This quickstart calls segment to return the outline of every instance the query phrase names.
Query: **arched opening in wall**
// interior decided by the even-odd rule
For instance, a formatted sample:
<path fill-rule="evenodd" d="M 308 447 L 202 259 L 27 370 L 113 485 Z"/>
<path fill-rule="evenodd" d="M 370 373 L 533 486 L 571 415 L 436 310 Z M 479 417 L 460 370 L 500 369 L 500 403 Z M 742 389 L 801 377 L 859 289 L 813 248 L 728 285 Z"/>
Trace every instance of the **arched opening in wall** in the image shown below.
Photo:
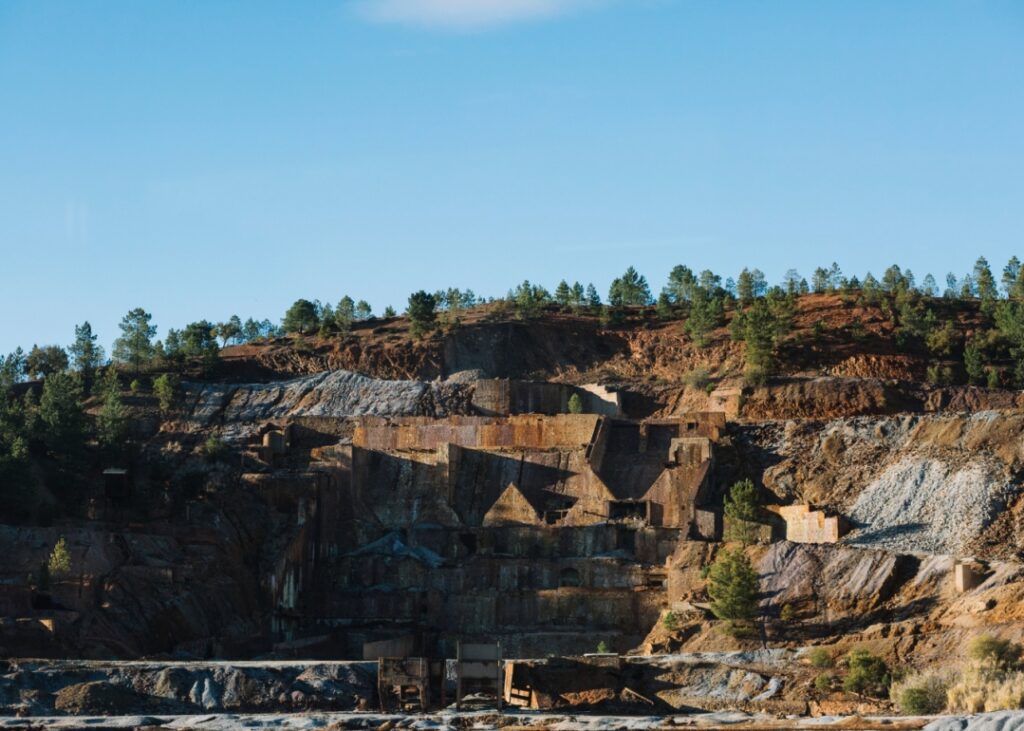
<path fill-rule="evenodd" d="M 559 587 L 579 587 L 581 584 L 581 579 L 579 571 L 574 568 L 563 568 L 559 574 Z"/>

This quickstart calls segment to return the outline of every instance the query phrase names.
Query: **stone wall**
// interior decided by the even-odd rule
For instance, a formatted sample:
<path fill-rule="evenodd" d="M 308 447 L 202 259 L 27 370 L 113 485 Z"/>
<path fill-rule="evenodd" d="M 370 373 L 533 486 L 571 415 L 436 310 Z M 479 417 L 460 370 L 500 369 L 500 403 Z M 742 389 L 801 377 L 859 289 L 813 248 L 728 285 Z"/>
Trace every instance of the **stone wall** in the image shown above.
<path fill-rule="evenodd" d="M 442 444 L 449 443 L 468 448 L 524 448 L 543 449 L 585 447 L 592 439 L 600 417 L 592 415 L 563 415 L 553 416 L 516 416 L 504 418 L 484 417 L 454 417 L 443 420 L 415 417 L 398 419 L 366 418 L 359 420 L 353 432 L 353 444 L 363 448 L 381 450 L 410 449 L 435 449 Z"/>

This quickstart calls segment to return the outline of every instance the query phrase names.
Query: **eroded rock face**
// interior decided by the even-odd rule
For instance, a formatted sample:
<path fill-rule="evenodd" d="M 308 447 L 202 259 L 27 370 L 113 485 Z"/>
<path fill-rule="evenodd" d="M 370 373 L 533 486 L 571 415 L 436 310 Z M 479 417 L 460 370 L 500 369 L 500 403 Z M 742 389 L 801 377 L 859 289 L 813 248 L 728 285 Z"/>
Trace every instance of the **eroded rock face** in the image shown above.
<path fill-rule="evenodd" d="M 839 613 L 863 613 L 875 609 L 889 598 L 904 578 L 913 574 L 915 563 L 912 559 L 881 551 L 865 550 L 838 545 L 813 545 L 782 542 L 770 545 L 759 564 L 763 602 L 770 607 L 781 607 L 785 605 L 819 604 Z"/>
<path fill-rule="evenodd" d="M 963 555 L 1020 488 L 1008 482 L 999 465 L 984 459 L 971 460 L 961 466 L 946 460 L 907 456 L 889 467 L 861 492 L 850 510 L 849 518 L 858 528 L 849 538 L 849 542 L 899 550 L 924 550 L 930 552 Z"/>
<path fill-rule="evenodd" d="M 381 380 L 342 370 L 335 370 L 268 384 L 185 384 L 187 400 L 191 402 L 187 417 L 197 429 L 222 428 L 226 439 L 245 436 L 253 425 L 300 416 L 346 417 L 367 415 L 382 416 L 430 416 L 439 417 L 469 413 L 472 385 L 460 382 L 432 382 L 409 380 Z"/>
<path fill-rule="evenodd" d="M 985 412 L 969 415 L 911 415 L 841 419 L 826 421 L 773 421 L 734 429 L 739 464 L 763 468 L 762 483 L 781 502 L 809 503 L 849 518 L 852 530 L 843 541 L 869 548 L 882 548 L 898 552 L 964 555 L 977 552 L 990 557 L 1007 557 L 1014 549 L 1017 527 L 1008 517 L 1024 490 L 1021 480 L 1024 414 Z"/>

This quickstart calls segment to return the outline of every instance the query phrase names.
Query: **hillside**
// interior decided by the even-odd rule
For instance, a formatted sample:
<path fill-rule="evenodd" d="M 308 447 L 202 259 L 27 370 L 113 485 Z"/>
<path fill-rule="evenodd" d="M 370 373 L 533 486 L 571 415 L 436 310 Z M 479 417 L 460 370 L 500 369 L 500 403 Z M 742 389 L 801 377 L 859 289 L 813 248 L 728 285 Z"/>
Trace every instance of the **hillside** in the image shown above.
<path fill-rule="evenodd" d="M 0 588 L 0 646 L 6 656 L 187 659 L 315 657 L 360 658 L 363 645 L 413 632 L 446 646 L 460 637 L 500 637 L 509 653 L 576 655 L 593 649 L 595 635 L 620 653 L 750 651 L 765 645 L 788 652 L 819 644 L 838 654 L 866 645 L 895 667 L 926 667 L 988 630 L 1019 641 L 1024 630 L 1016 605 L 1024 593 L 1021 430 L 1024 414 L 1008 344 L 988 334 L 985 368 L 999 373 L 992 387 L 967 384 L 963 347 L 994 328 L 976 302 L 937 300 L 928 304 L 948 334 L 941 354 L 884 308 L 838 294 L 795 297 L 791 324 L 775 343 L 771 376 L 750 379 L 746 343 L 733 338 L 734 308 L 697 344 L 683 315 L 666 317 L 654 308 L 627 308 L 616 318 L 548 309 L 524 321 L 494 304 L 463 312 L 459 321 L 413 339 L 405 317 L 356 323 L 348 336 L 289 335 L 225 347 L 214 362 L 191 359 L 174 368 L 181 381 L 163 407 L 153 383 L 169 366 L 156 360 L 136 373 L 121 371 L 115 393 L 127 427 L 120 445 L 104 444 L 101 429 L 112 395 L 88 397 L 84 419 L 98 431 L 75 454 L 63 455 L 39 441 L 29 452 L 30 469 L 6 489 L 23 501 L 0 525 L 0 548 L 8 557 Z M 840 542 L 808 546 L 772 537 L 745 549 L 759 576 L 761 637 L 728 636 L 708 613 L 705 568 L 727 547 L 721 535 L 687 519 L 685 510 L 720 514 L 729 488 L 748 477 L 766 506 L 810 505 L 849 523 Z M 784 654 L 756 670 L 776 710 L 831 698 L 811 689 L 809 670 Z M 965 559 L 976 565 L 981 584 L 965 592 L 952 589 L 952 571 Z M 682 457 L 674 449 L 694 422 L 709 455 Z M 59 539 L 67 541 L 70 571 L 41 574 Z M 677 669 L 682 685 L 664 697 L 682 704 L 685 684 L 709 682 Z M 638 523 L 634 507 L 642 497 L 664 504 Z M 38 398 L 39 384 L 19 384 L 10 398 Z M 123 491 L 105 468 L 128 470 Z M 585 413 L 564 414 L 574 396 Z M 784 611 L 797 613 L 797 624 L 779 621 Z"/>
<path fill-rule="evenodd" d="M 949 351 L 933 353 L 921 337 L 902 337 L 894 317 L 878 305 L 866 305 L 841 295 L 813 294 L 797 297 L 791 327 L 777 346 L 775 374 L 765 388 L 749 385 L 744 377 L 746 344 L 731 337 L 730 326 L 736 310 L 727 311 L 724 323 L 709 332 L 706 344 L 697 344 L 686 328 L 686 316 L 665 320 L 652 308 L 627 308 L 622 323 L 611 325 L 602 316 L 564 312 L 552 307 L 534 320 L 515 319 L 505 308 L 484 305 L 463 313 L 457 326 L 442 327 L 424 339 L 411 338 L 407 318 L 357 323 L 348 337 L 291 336 L 224 348 L 215 379 L 228 381 L 268 380 L 341 369 L 383 379 L 443 380 L 465 371 L 487 378 L 512 378 L 576 384 L 601 383 L 628 390 L 644 398 L 635 400 L 637 415 L 724 408 L 746 418 L 816 418 L 859 414 L 933 411 L 946 408 L 963 412 L 1017 406 L 1017 390 L 968 387 L 963 362 L 964 345 L 987 325 L 976 301 L 931 301 L 941 323 L 950 323 Z M 1007 386 L 1012 380 L 1013 362 L 1005 346 L 989 360 Z M 950 377 L 928 382 L 928 368 L 948 367 Z"/>

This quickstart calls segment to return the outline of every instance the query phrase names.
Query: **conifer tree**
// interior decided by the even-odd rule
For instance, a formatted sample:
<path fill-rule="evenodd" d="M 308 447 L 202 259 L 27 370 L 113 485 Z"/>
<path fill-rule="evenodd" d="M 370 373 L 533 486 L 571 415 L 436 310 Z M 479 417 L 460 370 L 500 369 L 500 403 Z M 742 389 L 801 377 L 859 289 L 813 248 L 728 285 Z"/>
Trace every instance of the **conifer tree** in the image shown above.
<path fill-rule="evenodd" d="M 344 335 L 350 333 L 355 316 L 355 303 L 353 299 L 346 294 L 340 300 L 334 312 L 334 322 L 339 332 Z"/>
<path fill-rule="evenodd" d="M 86 321 L 79 325 L 75 325 L 75 341 L 69 348 L 69 353 L 71 357 L 73 366 L 78 370 L 81 376 L 84 389 L 86 393 L 90 393 L 95 377 L 95 372 L 102 362 L 104 354 L 103 349 L 97 342 L 98 336 L 94 334 L 90 323 Z"/>
<path fill-rule="evenodd" d="M 413 337 L 420 338 L 436 324 L 436 298 L 425 291 L 421 290 L 409 296 L 407 312 L 410 320 L 410 330 Z"/>
<path fill-rule="evenodd" d="M 719 553 L 708 574 L 708 593 L 711 599 L 711 611 L 717 618 L 734 622 L 747 622 L 753 619 L 757 610 L 758 578 L 749 559 L 741 548 L 723 550 Z"/>
<path fill-rule="evenodd" d="M 48 572 L 50 576 L 60 576 L 70 573 L 71 569 L 71 558 L 65 538 L 61 536 L 53 547 L 47 563 Z"/>
<path fill-rule="evenodd" d="M 156 333 L 156 326 L 151 324 L 152 315 L 141 308 L 135 308 L 126 314 L 119 325 L 122 335 L 114 341 L 113 358 L 117 361 L 130 364 L 136 371 L 153 356 L 154 348 L 152 340 Z"/>
<path fill-rule="evenodd" d="M 758 503 L 757 489 L 751 480 L 745 479 L 736 483 L 731 487 L 730 492 L 724 503 L 724 513 L 729 522 L 726 539 L 739 541 L 745 545 L 753 543 L 757 537 L 760 513 Z"/>
<path fill-rule="evenodd" d="M 567 309 L 569 306 L 572 299 L 572 291 L 566 280 L 562 279 L 557 286 L 554 293 L 555 302 L 563 309 Z"/>
<path fill-rule="evenodd" d="M 1001 282 L 1004 293 L 1007 297 L 1015 296 L 1015 288 L 1021 273 L 1021 263 L 1017 256 L 1012 256 L 1003 270 Z"/>

